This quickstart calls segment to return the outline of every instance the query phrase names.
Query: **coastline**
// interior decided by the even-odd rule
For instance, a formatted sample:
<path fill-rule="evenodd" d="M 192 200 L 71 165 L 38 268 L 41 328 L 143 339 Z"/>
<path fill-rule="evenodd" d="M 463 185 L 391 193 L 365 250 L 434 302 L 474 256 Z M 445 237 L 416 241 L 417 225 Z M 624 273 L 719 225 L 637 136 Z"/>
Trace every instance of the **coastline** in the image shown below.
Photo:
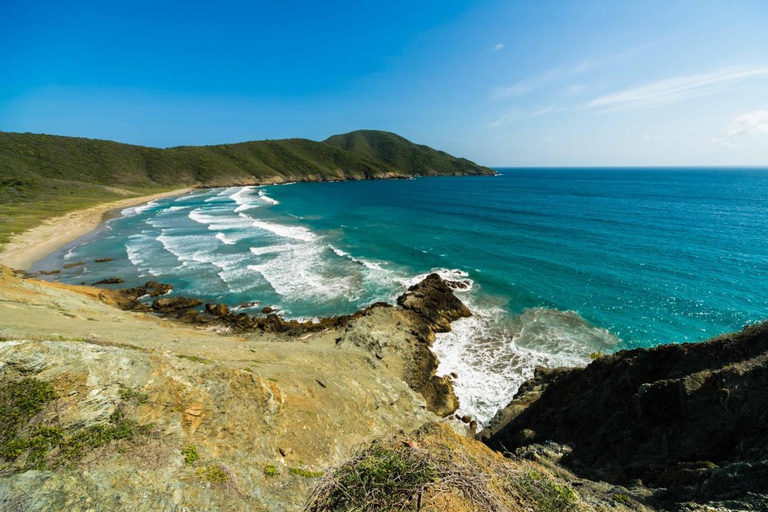
<path fill-rule="evenodd" d="M 28 270 L 37 261 L 54 252 L 63 246 L 96 229 L 110 211 L 146 203 L 158 199 L 180 195 L 190 192 L 194 187 L 183 188 L 151 195 L 128 198 L 70 212 L 64 215 L 44 220 L 42 224 L 13 236 L 10 242 L 0 249 L 0 264 L 19 270 Z"/>

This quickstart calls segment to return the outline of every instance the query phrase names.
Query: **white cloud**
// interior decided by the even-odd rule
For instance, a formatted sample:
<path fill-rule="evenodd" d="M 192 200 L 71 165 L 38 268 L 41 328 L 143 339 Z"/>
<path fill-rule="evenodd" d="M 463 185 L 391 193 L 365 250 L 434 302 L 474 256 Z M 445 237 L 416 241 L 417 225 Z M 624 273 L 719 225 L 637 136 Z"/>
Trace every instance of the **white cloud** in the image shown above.
<path fill-rule="evenodd" d="M 493 47 L 493 51 L 499 51 L 505 48 L 505 45 L 502 43 L 498 43 Z"/>
<path fill-rule="evenodd" d="M 678 77 L 661 80 L 615 93 L 596 98 L 586 104 L 586 108 L 645 108 L 665 105 L 697 97 L 706 96 L 722 91 L 723 86 L 762 76 L 768 75 L 768 67 L 736 71 L 732 69 L 720 70 L 707 74 Z"/>
<path fill-rule="evenodd" d="M 730 136 L 735 136 L 749 134 L 768 134 L 768 110 L 757 110 L 735 117 L 726 128 L 726 133 Z"/>

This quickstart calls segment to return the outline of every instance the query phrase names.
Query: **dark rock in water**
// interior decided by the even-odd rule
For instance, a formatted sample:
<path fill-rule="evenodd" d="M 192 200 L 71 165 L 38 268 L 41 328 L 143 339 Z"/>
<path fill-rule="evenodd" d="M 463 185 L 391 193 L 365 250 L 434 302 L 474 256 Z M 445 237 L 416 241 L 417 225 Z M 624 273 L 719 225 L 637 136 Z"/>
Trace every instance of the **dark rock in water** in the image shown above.
<path fill-rule="evenodd" d="M 275 309 L 269 306 L 267 306 L 263 308 L 261 312 L 264 314 L 270 314 L 275 312 Z"/>
<path fill-rule="evenodd" d="M 202 301 L 198 299 L 182 297 L 172 297 L 170 298 L 160 298 L 155 300 L 152 304 L 152 309 L 157 312 L 167 313 L 189 308 L 196 307 L 202 304 Z"/>
<path fill-rule="evenodd" d="M 255 307 L 259 305 L 261 303 L 258 301 L 251 301 L 240 304 L 237 309 L 250 309 Z"/>
<path fill-rule="evenodd" d="M 124 282 L 125 281 L 121 278 L 108 278 L 95 282 L 91 284 L 95 286 L 97 285 L 110 284 L 119 284 Z"/>
<path fill-rule="evenodd" d="M 62 268 L 67 269 L 85 265 L 85 263 L 84 261 L 81 261 L 72 263 L 64 264 Z"/>
<path fill-rule="evenodd" d="M 150 297 L 155 297 L 166 294 L 172 290 L 173 286 L 169 284 L 162 283 L 155 281 L 148 281 L 144 286 L 146 293 L 150 295 Z"/>
<path fill-rule="evenodd" d="M 451 322 L 463 317 L 471 316 L 469 309 L 452 293 L 451 289 L 438 274 L 431 274 L 419 283 L 410 287 L 408 293 L 401 295 L 397 300 L 398 305 L 416 313 L 426 321 L 426 325 L 434 332 L 449 332 Z"/>
<path fill-rule="evenodd" d="M 702 343 L 658 346 L 652 349 L 635 349 L 601 357 L 582 369 L 538 370 L 534 378 L 523 385 L 513 401 L 477 436 L 493 448 L 513 451 L 529 444 L 551 441 L 573 448 L 560 462 L 580 476 L 620 484 L 640 479 L 654 487 L 666 487 L 661 499 L 674 502 L 746 499 L 747 493 L 768 493 L 768 322 Z"/>
<path fill-rule="evenodd" d="M 465 415 L 461 417 L 461 421 L 465 423 L 469 423 L 472 421 L 472 417 L 469 415 Z"/>
<path fill-rule="evenodd" d="M 43 270 L 38 273 L 41 275 L 56 275 L 61 274 L 61 270 L 55 269 L 57 270 Z"/>
<path fill-rule="evenodd" d="M 104 257 L 106 258 L 99 258 L 95 259 L 96 264 L 97 263 L 101 263 L 113 261 L 113 259 L 108 257 Z"/>
<path fill-rule="evenodd" d="M 458 378 L 458 374 L 456 372 L 452 372 L 451 371 L 450 376 L 452 379 L 456 379 Z"/>
<path fill-rule="evenodd" d="M 224 304 L 209 304 L 211 303 L 205 305 L 206 311 L 210 314 L 218 317 L 225 316 L 229 314 L 229 308 Z"/>

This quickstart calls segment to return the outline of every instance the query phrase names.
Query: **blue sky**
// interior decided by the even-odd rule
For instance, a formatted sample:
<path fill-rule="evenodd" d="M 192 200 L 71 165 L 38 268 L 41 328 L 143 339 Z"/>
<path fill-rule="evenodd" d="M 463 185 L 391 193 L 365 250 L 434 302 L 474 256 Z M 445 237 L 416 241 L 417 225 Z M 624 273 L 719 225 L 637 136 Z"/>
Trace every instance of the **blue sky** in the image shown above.
<path fill-rule="evenodd" d="M 268 138 L 303 137 L 319 140 L 330 135 L 360 128 L 384 129 L 488 165 L 530 166 L 635 165 L 768 165 L 768 1 L 708 1 L 457 1 L 453 0 L 325 2 L 146 2 L 142 1 L 40 2 L 32 1 L 0 4 L 0 130 L 94 137 L 162 147 L 186 144 L 211 144 Z"/>

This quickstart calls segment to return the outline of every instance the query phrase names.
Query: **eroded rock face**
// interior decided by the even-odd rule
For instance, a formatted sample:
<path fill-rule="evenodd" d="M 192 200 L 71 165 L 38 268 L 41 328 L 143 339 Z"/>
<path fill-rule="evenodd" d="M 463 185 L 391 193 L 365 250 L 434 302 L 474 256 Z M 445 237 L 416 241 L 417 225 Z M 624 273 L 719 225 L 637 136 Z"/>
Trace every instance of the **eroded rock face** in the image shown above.
<path fill-rule="evenodd" d="M 601 357 L 585 368 L 537 372 L 536 377 L 524 385 L 510 405 L 503 409 L 479 437 L 493 448 L 512 450 L 534 443 L 549 441 L 570 445 L 573 451 L 560 462 L 582 476 L 617 483 L 638 479 L 655 487 L 664 487 L 669 500 L 717 500 L 743 497 L 749 493 L 768 493 L 768 322 L 702 343 L 662 346 L 652 349 L 638 349 Z"/>

